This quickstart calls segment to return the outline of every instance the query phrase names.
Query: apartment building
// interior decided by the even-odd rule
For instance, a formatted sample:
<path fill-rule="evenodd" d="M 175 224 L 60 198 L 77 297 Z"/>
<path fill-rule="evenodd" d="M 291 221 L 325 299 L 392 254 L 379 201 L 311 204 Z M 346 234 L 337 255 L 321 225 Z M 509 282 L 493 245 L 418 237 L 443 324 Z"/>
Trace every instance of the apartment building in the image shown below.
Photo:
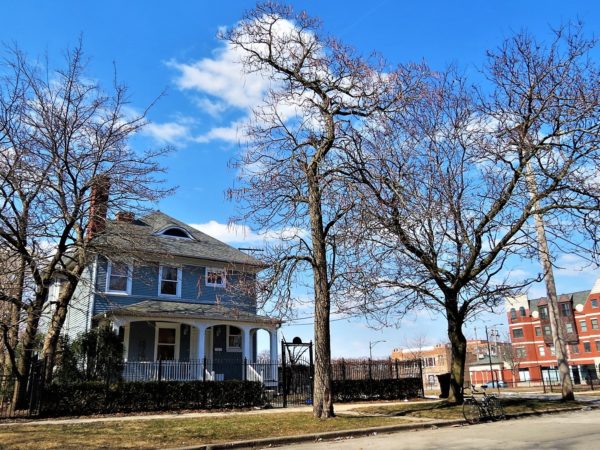
<path fill-rule="evenodd" d="M 548 299 L 544 297 L 529 300 L 527 294 L 506 300 L 507 317 L 514 358 L 512 377 L 519 382 L 538 380 L 558 380 L 557 365 L 548 309 Z M 559 320 L 567 341 L 567 351 L 573 382 L 578 385 L 590 379 L 597 379 L 600 362 L 600 279 L 598 279 L 591 290 L 563 294 L 558 297 Z"/>

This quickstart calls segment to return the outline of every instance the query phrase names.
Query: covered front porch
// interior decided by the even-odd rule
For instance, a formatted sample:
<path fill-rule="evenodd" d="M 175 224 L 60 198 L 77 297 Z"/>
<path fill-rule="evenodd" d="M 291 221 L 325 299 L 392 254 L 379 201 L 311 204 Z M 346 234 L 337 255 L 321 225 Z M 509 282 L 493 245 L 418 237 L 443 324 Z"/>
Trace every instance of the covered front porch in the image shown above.
<path fill-rule="evenodd" d="M 167 380 L 187 381 L 192 380 L 212 381 L 231 380 L 259 381 L 268 385 L 277 384 L 277 364 L 278 358 L 277 331 L 281 322 L 267 317 L 218 305 L 208 305 L 163 301 L 146 301 L 123 308 L 115 309 L 103 315 L 102 320 L 109 320 L 117 333 L 122 337 L 124 346 L 124 365 L 123 378 L 128 381 Z M 268 360 L 264 354 L 258 361 L 257 346 L 257 335 L 262 330 L 268 334 L 269 348 Z"/>

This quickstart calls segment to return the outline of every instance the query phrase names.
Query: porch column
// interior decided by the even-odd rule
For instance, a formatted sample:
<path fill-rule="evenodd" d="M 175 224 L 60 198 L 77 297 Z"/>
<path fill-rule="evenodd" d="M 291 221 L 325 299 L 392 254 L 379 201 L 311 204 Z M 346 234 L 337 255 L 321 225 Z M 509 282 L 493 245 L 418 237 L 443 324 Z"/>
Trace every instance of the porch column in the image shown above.
<path fill-rule="evenodd" d="M 269 367 L 271 372 L 269 377 L 272 383 L 277 387 L 278 375 L 278 343 L 277 334 L 278 336 L 277 328 L 268 331 L 270 336 L 270 363 Z"/>
<path fill-rule="evenodd" d="M 275 330 L 269 330 L 270 338 L 270 360 L 271 364 L 277 364 L 278 362 L 278 348 L 277 333 L 277 329 L 273 329 Z"/>
<path fill-rule="evenodd" d="M 242 337 L 243 343 L 242 342 L 243 347 L 243 351 L 242 358 L 247 360 L 247 361 L 251 362 L 251 350 L 252 346 L 251 344 L 250 327 L 246 326 L 242 327 L 243 339 Z"/>
<path fill-rule="evenodd" d="M 198 323 L 194 325 L 198 329 L 197 344 L 197 360 L 202 361 L 205 357 L 205 336 L 208 325 L 202 323 Z"/>

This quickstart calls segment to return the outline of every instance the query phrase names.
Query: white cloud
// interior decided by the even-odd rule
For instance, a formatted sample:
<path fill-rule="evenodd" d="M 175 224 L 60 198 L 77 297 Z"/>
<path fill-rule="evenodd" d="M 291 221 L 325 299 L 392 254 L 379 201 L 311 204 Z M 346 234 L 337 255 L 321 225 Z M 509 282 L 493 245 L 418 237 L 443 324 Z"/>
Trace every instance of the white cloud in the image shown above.
<path fill-rule="evenodd" d="M 252 231 L 251 228 L 246 225 L 237 225 L 223 224 L 213 220 L 206 223 L 196 224 L 191 224 L 189 225 L 207 234 L 212 237 L 227 243 L 255 243 L 263 240 L 260 236 Z"/>
<path fill-rule="evenodd" d="M 215 50 L 213 58 L 204 58 L 192 63 L 181 63 L 174 61 L 170 61 L 166 64 L 179 72 L 175 82 L 178 87 L 183 90 L 192 90 L 213 97 L 228 106 L 245 110 L 249 110 L 261 102 L 270 84 L 270 78 L 261 72 L 245 73 L 241 61 L 241 51 L 237 50 L 227 43 Z"/>
<path fill-rule="evenodd" d="M 259 245 L 264 245 L 268 242 L 279 240 L 292 239 L 299 237 L 306 237 L 307 231 L 295 228 L 287 228 L 279 230 L 273 230 L 263 233 L 256 233 L 248 225 L 230 224 L 224 224 L 213 220 L 206 223 L 194 224 L 189 225 L 217 239 L 230 244 L 235 243 L 239 243 Z"/>
<path fill-rule="evenodd" d="M 198 136 L 193 137 L 193 141 L 199 143 L 206 143 L 210 142 L 214 140 L 220 140 L 228 142 L 237 142 L 243 139 L 242 132 L 243 124 L 240 122 L 235 122 L 225 127 L 217 127 L 213 128 L 206 133 Z"/>
<path fill-rule="evenodd" d="M 181 123 L 172 122 L 158 123 L 151 122 L 143 128 L 143 134 L 147 135 L 161 143 L 176 144 L 181 144 L 189 139 L 190 135 L 190 127 Z"/>

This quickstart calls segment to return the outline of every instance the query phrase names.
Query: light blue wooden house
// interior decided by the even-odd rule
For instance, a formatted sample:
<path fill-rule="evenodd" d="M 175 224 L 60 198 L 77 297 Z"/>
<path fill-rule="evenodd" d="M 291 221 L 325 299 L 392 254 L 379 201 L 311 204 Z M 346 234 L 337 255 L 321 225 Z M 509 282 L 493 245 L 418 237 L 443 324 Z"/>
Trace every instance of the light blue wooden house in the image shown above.
<path fill-rule="evenodd" d="M 160 366 L 161 378 L 178 380 L 199 379 L 207 380 L 244 379 L 277 382 L 277 331 L 281 324 L 279 320 L 257 314 L 256 299 L 253 288 L 256 274 L 265 267 L 259 260 L 161 212 L 157 211 L 137 219 L 128 213 L 117 214 L 116 220 L 106 220 L 98 239 L 107 252 L 99 251 L 85 272 L 70 306 L 64 329 L 70 337 L 107 321 L 123 339 L 125 365 L 124 378 L 132 380 L 155 379 Z M 270 365 L 257 363 L 257 334 L 258 330 L 267 330 L 270 342 Z"/>

